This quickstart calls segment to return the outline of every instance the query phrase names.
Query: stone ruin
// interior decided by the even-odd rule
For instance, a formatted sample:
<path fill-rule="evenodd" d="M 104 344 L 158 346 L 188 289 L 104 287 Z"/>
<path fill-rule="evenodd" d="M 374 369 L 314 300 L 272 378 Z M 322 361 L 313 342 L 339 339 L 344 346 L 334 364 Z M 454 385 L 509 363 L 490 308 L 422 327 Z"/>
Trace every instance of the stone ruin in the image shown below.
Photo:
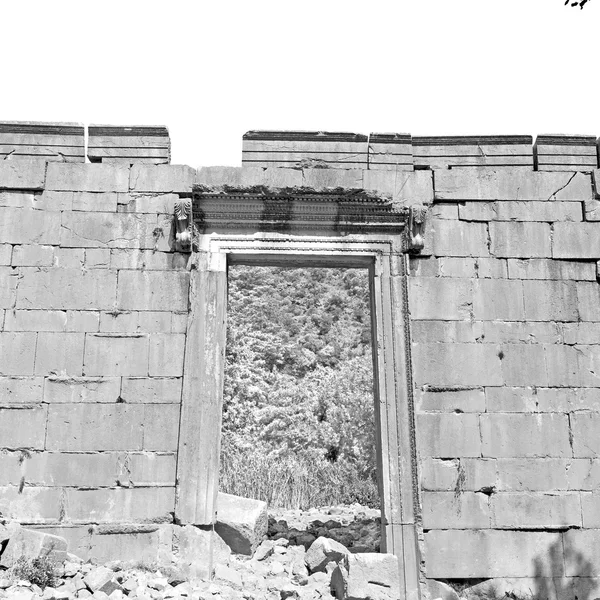
<path fill-rule="evenodd" d="M 598 147 L 594 136 L 529 136 L 424 137 L 307 132 L 248 132 L 243 139 L 242 167 L 192 167 L 170 164 L 169 132 L 163 127 L 87 127 L 73 124 L 0 123 L 0 512 L 9 530 L 65 541 L 71 554 L 96 563 L 118 560 L 177 563 L 189 576 L 211 576 L 219 557 L 231 551 L 217 532 L 227 530 L 227 503 L 217 491 L 228 264 L 358 266 L 370 269 L 381 506 L 381 558 L 340 557 L 336 579 L 340 597 L 369 597 L 369 590 L 351 592 L 342 573 L 393 572 L 397 587 L 386 598 L 453 597 L 452 587 L 476 587 L 479 592 L 587 600 L 600 595 L 600 284 L 600 216 Z M 11 543 L 8 533 L 0 542 L 4 561 Z M 248 512 L 242 509 L 232 517 L 234 529 Z"/>

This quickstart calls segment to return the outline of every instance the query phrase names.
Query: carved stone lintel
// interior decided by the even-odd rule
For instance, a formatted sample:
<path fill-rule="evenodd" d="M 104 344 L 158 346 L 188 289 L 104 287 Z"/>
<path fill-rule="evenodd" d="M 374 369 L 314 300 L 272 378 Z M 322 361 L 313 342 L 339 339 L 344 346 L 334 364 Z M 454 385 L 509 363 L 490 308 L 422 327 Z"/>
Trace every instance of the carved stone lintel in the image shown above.
<path fill-rule="evenodd" d="M 410 206 L 408 236 L 408 250 L 411 252 L 420 252 L 424 246 L 424 234 L 427 209 L 425 206 Z"/>
<path fill-rule="evenodd" d="M 174 208 L 175 232 L 175 250 L 181 252 L 192 252 L 193 219 L 192 210 L 192 202 L 191 198 L 184 198 L 176 201 Z"/>

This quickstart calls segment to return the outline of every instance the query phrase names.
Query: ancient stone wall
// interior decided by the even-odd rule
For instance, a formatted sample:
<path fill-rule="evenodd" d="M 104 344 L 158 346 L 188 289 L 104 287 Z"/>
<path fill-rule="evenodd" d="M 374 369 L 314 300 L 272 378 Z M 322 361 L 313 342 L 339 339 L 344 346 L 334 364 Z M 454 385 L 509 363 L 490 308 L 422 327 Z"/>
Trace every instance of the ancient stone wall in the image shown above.
<path fill-rule="evenodd" d="M 598 156 L 594 137 L 540 136 L 534 146 L 528 136 L 473 138 L 412 138 L 408 135 L 300 134 L 252 131 L 244 137 L 243 168 L 192 168 L 168 164 L 168 143 L 153 130 L 123 135 L 120 127 L 88 149 L 89 164 L 80 149 L 65 158 L 64 147 L 84 148 L 56 130 L 13 132 L 7 123 L 0 135 L 0 252 L 0 512 L 26 523 L 60 530 L 78 545 L 91 547 L 106 533 L 118 554 L 137 535 L 158 545 L 161 524 L 174 521 L 184 353 L 189 310 L 190 253 L 174 252 L 173 204 L 181 197 L 190 197 L 194 184 L 210 187 L 367 191 L 389 200 L 399 210 L 409 206 L 427 207 L 423 249 L 409 258 L 408 301 L 418 472 L 418 516 L 424 576 L 430 579 L 514 578 L 526 589 L 576 590 L 580 598 L 599 588 L 600 564 L 600 286 L 597 279 L 600 256 L 600 204 L 596 192 Z M 49 148 L 49 135 L 59 136 L 41 159 L 35 148 Z M 126 147 L 124 157 L 98 148 Z M 148 136 L 162 139 L 153 153 Z"/>

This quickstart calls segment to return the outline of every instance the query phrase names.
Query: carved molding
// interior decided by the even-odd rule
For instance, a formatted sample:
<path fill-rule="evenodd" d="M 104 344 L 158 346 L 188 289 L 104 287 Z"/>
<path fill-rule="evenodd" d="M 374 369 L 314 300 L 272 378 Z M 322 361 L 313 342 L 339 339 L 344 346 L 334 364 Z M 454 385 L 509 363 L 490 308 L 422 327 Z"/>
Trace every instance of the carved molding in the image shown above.
<path fill-rule="evenodd" d="M 424 248 L 424 240 L 425 224 L 427 212 L 427 208 L 424 206 L 416 206 L 410 208 L 408 233 L 409 237 L 408 244 L 408 250 L 411 252 L 418 252 Z"/>
<path fill-rule="evenodd" d="M 174 211 L 175 233 L 175 250 L 181 252 L 192 252 L 193 223 L 193 213 L 192 200 L 188 198 L 184 198 L 175 202 Z"/>

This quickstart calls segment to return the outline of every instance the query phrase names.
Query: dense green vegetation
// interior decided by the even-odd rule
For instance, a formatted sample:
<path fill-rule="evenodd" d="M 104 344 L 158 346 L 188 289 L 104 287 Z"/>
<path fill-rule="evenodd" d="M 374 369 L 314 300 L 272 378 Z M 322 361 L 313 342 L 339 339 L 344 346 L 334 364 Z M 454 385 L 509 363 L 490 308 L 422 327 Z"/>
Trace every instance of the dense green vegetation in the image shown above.
<path fill-rule="evenodd" d="M 296 506 L 358 501 L 377 506 L 374 431 L 372 367 L 368 278 L 366 270 L 349 269 L 238 267 L 229 269 L 228 331 L 224 397 L 221 485 L 225 491 L 261 498 L 278 505 Z"/>

